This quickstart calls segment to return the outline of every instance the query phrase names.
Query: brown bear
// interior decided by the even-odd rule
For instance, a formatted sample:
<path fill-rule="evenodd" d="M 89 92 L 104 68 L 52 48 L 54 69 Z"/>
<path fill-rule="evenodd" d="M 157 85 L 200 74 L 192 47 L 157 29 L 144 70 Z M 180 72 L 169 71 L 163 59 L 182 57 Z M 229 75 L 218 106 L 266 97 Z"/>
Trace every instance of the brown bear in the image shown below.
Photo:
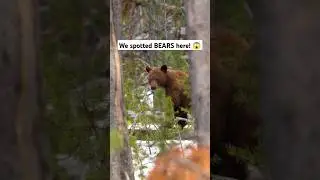
<path fill-rule="evenodd" d="M 175 116 L 177 117 L 181 117 L 187 119 L 187 113 L 182 110 L 181 108 L 190 108 L 190 104 L 191 100 L 189 95 L 185 92 L 185 87 L 184 83 L 188 78 L 188 73 L 178 70 L 170 69 L 165 65 L 160 66 L 162 67 L 151 67 L 147 66 L 146 69 L 147 74 L 148 72 L 148 85 L 149 83 L 151 89 L 154 90 L 160 87 L 165 89 L 166 96 L 170 96 L 174 106 Z M 178 122 L 182 129 L 186 124 L 186 121 L 180 120 Z"/>
<path fill-rule="evenodd" d="M 244 180 L 248 178 L 248 170 L 246 161 L 240 158 L 230 155 L 227 147 L 230 145 L 237 147 L 248 149 L 255 148 L 259 143 L 259 139 L 256 133 L 260 126 L 261 121 L 259 113 L 251 109 L 245 104 L 241 104 L 235 103 L 235 93 L 239 91 L 239 87 L 237 85 L 237 81 L 242 79 L 237 76 L 242 72 L 241 66 L 242 60 L 250 48 L 250 43 L 248 42 L 235 31 L 217 24 L 217 27 L 211 37 L 211 41 L 210 62 L 210 97 L 211 101 L 210 104 L 211 108 L 210 117 L 210 137 L 212 150 L 210 150 L 220 157 L 220 161 L 216 162 L 212 161 L 211 168 L 214 174 L 234 178 L 240 180 Z M 231 58 L 239 61 L 232 61 L 236 64 L 235 68 L 231 67 L 224 61 Z"/>

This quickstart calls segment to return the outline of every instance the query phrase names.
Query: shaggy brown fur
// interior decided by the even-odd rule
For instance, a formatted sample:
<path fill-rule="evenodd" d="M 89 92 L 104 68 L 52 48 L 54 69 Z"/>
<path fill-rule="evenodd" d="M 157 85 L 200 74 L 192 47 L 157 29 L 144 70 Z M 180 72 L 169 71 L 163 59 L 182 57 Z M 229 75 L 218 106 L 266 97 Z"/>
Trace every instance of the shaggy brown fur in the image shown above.
<path fill-rule="evenodd" d="M 234 104 L 234 94 L 237 90 L 234 86 L 236 79 L 234 75 L 237 75 L 237 70 L 229 67 L 225 65 L 223 60 L 231 57 L 240 61 L 250 48 L 249 44 L 240 36 L 234 32 L 228 29 L 219 27 L 215 31 L 216 38 L 211 40 L 212 44 L 212 48 L 210 54 L 211 62 L 211 88 L 210 86 L 211 102 L 210 104 L 211 108 L 210 119 L 211 142 L 212 152 L 217 154 L 222 160 L 220 163 L 211 165 L 214 174 L 231 177 L 241 180 L 247 179 L 247 166 L 245 162 L 236 160 L 236 157 L 229 155 L 226 146 L 227 145 L 231 144 L 238 147 L 249 148 L 255 147 L 258 142 L 257 136 L 255 136 L 256 131 L 261 121 L 258 114 L 249 110 L 248 108 Z"/>
<path fill-rule="evenodd" d="M 166 95 L 171 97 L 171 99 L 174 105 L 174 111 L 176 112 L 175 116 L 180 117 L 187 118 L 187 113 L 181 110 L 181 108 L 190 108 L 190 103 L 191 101 L 190 96 L 185 93 L 184 83 L 185 81 L 188 77 L 188 73 L 182 71 L 170 69 L 165 65 L 160 66 L 162 67 L 152 67 L 152 68 L 148 66 L 146 67 L 146 71 L 148 74 L 148 82 L 150 86 L 150 87 L 153 91 L 159 87 L 166 89 L 165 90 Z M 178 122 L 181 125 L 182 129 L 185 125 L 182 121 Z"/>

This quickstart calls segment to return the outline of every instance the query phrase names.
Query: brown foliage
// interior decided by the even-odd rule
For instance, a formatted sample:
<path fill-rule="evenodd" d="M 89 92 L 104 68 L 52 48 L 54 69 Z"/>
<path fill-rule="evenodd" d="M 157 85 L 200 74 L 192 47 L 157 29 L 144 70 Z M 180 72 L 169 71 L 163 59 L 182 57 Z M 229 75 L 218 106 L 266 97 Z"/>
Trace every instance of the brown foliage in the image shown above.
<path fill-rule="evenodd" d="M 186 149 L 182 149 L 178 147 L 174 147 L 168 152 L 159 156 L 155 162 L 155 166 L 148 176 L 146 180 L 168 180 L 166 179 L 175 180 L 190 180 L 209 179 L 210 175 L 209 176 L 210 170 L 210 153 L 209 146 L 205 146 L 199 147 L 191 146 Z"/>

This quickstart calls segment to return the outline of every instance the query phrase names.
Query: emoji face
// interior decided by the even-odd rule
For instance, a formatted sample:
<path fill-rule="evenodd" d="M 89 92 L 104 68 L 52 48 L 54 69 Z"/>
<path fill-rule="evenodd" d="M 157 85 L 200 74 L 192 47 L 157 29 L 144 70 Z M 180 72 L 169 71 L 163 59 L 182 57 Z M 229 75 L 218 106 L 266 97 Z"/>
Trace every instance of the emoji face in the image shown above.
<path fill-rule="evenodd" d="M 194 50 L 200 50 L 200 43 L 198 42 L 193 43 L 193 47 L 192 45 L 193 49 Z"/>

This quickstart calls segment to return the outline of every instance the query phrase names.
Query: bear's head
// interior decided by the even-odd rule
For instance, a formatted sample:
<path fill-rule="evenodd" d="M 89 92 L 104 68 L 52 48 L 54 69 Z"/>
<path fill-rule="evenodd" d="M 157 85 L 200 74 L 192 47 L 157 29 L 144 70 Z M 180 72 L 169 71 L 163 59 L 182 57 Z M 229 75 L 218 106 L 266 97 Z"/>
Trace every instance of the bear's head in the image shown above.
<path fill-rule="evenodd" d="M 149 84 L 151 89 L 154 90 L 158 88 L 159 86 L 161 87 L 165 87 L 167 82 L 167 71 L 168 69 L 166 65 L 162 65 L 159 69 L 159 67 L 151 67 L 147 66 L 146 69 L 147 74 L 148 72 L 148 82 Z"/>

